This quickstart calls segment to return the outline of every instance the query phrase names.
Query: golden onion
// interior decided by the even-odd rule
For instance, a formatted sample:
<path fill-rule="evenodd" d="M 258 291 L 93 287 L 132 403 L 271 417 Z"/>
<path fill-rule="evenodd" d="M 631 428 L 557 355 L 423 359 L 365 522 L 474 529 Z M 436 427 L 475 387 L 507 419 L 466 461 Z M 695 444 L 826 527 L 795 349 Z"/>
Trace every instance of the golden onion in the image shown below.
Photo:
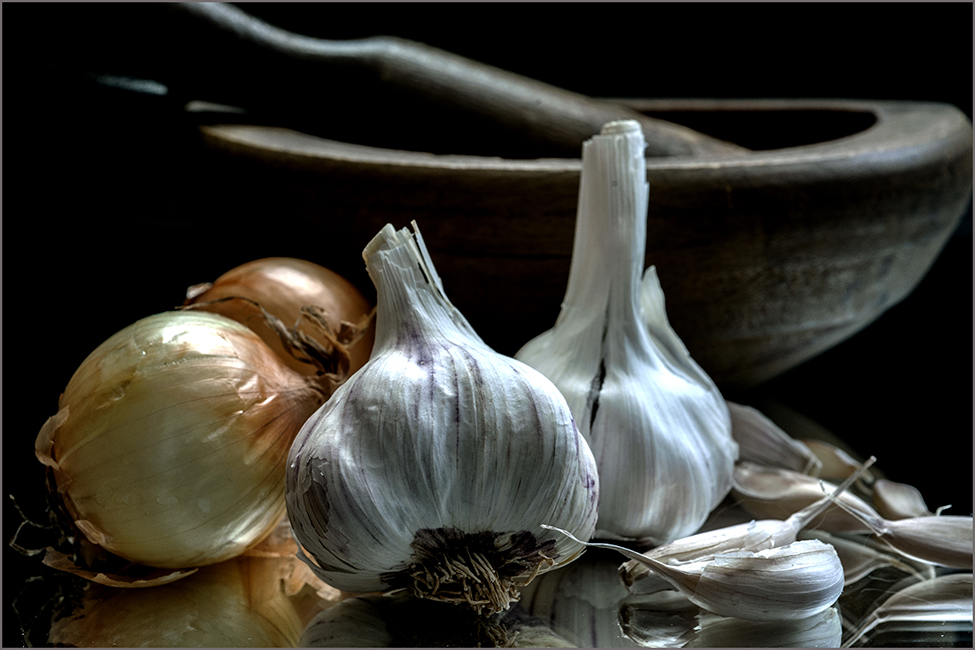
<path fill-rule="evenodd" d="M 164 568 L 203 566 L 234 557 L 263 539 L 281 520 L 285 512 L 284 491 L 285 460 L 292 441 L 305 420 L 328 397 L 316 378 L 303 376 L 289 369 L 253 330 L 224 316 L 207 312 L 175 311 L 151 315 L 121 330 L 96 348 L 75 372 L 60 399 L 58 412 L 43 425 L 35 444 L 37 458 L 52 469 L 56 485 L 75 526 L 93 543 L 133 563 Z"/>
<path fill-rule="evenodd" d="M 289 367 L 303 374 L 315 374 L 319 369 L 285 349 L 280 336 L 268 323 L 262 313 L 262 309 L 281 320 L 285 326 L 295 328 L 319 343 L 332 357 L 348 355 L 348 369 L 343 375 L 352 374 L 369 359 L 375 332 L 374 321 L 371 317 L 372 305 L 351 282 L 327 268 L 305 260 L 285 257 L 269 257 L 245 263 L 225 273 L 212 283 L 196 285 L 188 289 L 185 306 L 221 314 L 243 323 L 258 333 Z M 314 307 L 323 314 L 327 325 L 324 329 L 302 314 L 302 307 Z"/>

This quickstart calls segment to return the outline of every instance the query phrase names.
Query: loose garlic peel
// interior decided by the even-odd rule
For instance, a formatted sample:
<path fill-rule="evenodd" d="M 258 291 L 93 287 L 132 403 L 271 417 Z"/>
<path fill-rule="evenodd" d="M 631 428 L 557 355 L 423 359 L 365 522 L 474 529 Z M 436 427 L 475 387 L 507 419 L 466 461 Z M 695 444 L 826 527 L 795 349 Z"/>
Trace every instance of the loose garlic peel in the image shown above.
<path fill-rule="evenodd" d="M 253 331 L 228 318 L 212 313 L 176 311 L 149 316 L 118 332 L 94 350 L 78 368 L 60 399 L 58 412 L 43 425 L 35 444 L 37 458 L 52 469 L 59 492 L 78 529 L 92 542 L 131 562 L 154 567 L 176 569 L 210 564 L 236 556 L 268 535 L 284 515 L 284 459 L 301 424 L 325 399 L 319 385 L 287 368 Z"/>
<path fill-rule="evenodd" d="M 503 611 L 518 597 L 517 588 L 541 573 L 577 558 L 584 545 L 542 529 L 540 523 L 555 520 L 587 540 L 595 528 L 598 479 L 592 453 L 576 427 L 564 398 L 552 383 L 536 371 L 489 348 L 447 298 L 415 223 L 414 234 L 386 225 L 362 253 L 377 290 L 377 332 L 372 357 L 306 423 L 293 444 L 288 461 L 287 502 L 294 533 L 309 566 L 322 580 L 346 592 L 370 592 L 404 588 L 418 597 L 463 604 L 485 612 Z"/>
<path fill-rule="evenodd" d="M 572 259 L 565 297 L 555 326 L 527 343 L 515 357 L 547 375 L 565 396 L 579 429 L 591 446 L 600 471 L 601 491 L 597 537 L 662 543 L 696 531 L 729 490 L 738 447 L 732 438 L 728 407 L 713 382 L 693 360 L 667 320 L 663 294 L 653 266 L 643 275 L 648 201 L 644 139 L 638 122 L 620 121 L 607 124 L 599 134 L 583 144 L 581 182 Z"/>

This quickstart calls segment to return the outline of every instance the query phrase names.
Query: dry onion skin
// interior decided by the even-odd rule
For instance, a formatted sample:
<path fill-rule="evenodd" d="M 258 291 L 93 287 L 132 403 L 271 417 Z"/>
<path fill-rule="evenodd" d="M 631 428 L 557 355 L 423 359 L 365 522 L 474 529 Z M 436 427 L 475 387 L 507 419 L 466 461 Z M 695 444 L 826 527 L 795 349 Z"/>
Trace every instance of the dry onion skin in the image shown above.
<path fill-rule="evenodd" d="M 285 515 L 284 490 L 285 461 L 291 443 L 304 421 L 326 398 L 316 380 L 290 370 L 252 329 L 223 316 L 206 312 L 174 311 L 146 317 L 120 331 L 96 348 L 76 370 L 60 399 L 58 412 L 43 425 L 34 447 L 39 460 L 51 468 L 60 497 L 74 524 L 90 542 L 132 563 L 161 568 L 185 568 L 215 563 L 238 555 L 264 538 Z"/>
<path fill-rule="evenodd" d="M 341 348 L 335 352 L 348 355 L 348 374 L 353 373 L 368 360 L 373 344 L 375 328 L 371 304 L 352 283 L 342 276 L 327 268 L 309 261 L 286 257 L 269 257 L 245 263 L 221 275 L 216 281 L 188 288 L 185 306 L 221 314 L 243 323 L 258 333 L 289 367 L 303 374 L 315 374 L 318 370 L 314 365 L 301 360 L 286 349 L 279 335 L 268 323 L 261 311 L 261 307 L 289 327 L 294 327 L 331 351 L 336 344 Z M 307 306 L 315 308 L 325 316 L 331 336 L 302 315 L 302 308 Z"/>

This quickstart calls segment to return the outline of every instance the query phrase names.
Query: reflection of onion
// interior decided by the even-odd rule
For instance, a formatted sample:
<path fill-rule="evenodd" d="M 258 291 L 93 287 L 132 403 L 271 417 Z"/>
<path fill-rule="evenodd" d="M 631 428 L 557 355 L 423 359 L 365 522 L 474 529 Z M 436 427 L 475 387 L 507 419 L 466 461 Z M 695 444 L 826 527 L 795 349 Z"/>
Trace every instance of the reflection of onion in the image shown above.
<path fill-rule="evenodd" d="M 354 339 L 345 346 L 349 357 L 348 375 L 354 372 L 368 360 L 372 347 L 375 329 L 374 320 L 364 321 L 373 308 L 366 298 L 345 278 L 322 266 L 300 259 L 277 257 L 260 259 L 243 264 L 225 273 L 211 284 L 196 285 L 187 291 L 187 306 L 222 314 L 243 323 L 258 333 L 289 367 L 304 374 L 314 374 L 317 370 L 313 365 L 300 361 L 285 350 L 278 335 L 268 326 L 260 307 L 279 319 L 288 327 L 295 327 L 330 350 L 335 343 L 317 326 L 307 322 L 300 322 L 302 307 L 311 306 L 323 311 L 330 330 L 339 335 L 343 330 L 342 323 L 362 327 L 361 336 L 358 330 L 352 333 Z M 225 300 L 233 297 L 247 300 Z"/>
<path fill-rule="evenodd" d="M 50 644 L 83 647 L 295 647 L 305 623 L 282 587 L 293 560 L 283 558 L 238 557 L 232 560 L 202 568 L 193 575 L 170 584 L 144 589 L 118 589 L 90 584 L 79 608 L 70 616 L 54 623 L 49 637 Z"/>

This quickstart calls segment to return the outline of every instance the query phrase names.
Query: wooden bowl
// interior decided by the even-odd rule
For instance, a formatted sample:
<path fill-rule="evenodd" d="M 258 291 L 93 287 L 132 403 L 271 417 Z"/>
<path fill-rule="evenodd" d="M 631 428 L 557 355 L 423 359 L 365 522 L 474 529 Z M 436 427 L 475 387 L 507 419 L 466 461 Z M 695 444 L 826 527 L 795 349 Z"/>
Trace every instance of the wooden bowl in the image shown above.
<path fill-rule="evenodd" d="M 750 148 L 739 155 L 647 158 L 650 193 L 646 263 L 657 267 L 672 324 L 694 357 L 722 388 L 749 388 L 784 372 L 856 333 L 909 293 L 928 270 L 970 204 L 972 187 L 972 126 L 966 115 L 951 105 L 921 102 L 813 100 L 628 100 L 629 106 Z M 282 128 L 225 123 L 199 127 L 210 156 L 234 171 L 225 196 L 229 210 L 261 208 L 328 242 L 329 250 L 348 250 L 335 269 L 361 282 L 361 249 L 387 221 L 400 228 L 416 219 L 449 295 L 489 344 L 508 355 L 555 322 L 567 283 L 581 165 L 580 159 L 515 159 L 391 150 L 319 138 Z"/>

